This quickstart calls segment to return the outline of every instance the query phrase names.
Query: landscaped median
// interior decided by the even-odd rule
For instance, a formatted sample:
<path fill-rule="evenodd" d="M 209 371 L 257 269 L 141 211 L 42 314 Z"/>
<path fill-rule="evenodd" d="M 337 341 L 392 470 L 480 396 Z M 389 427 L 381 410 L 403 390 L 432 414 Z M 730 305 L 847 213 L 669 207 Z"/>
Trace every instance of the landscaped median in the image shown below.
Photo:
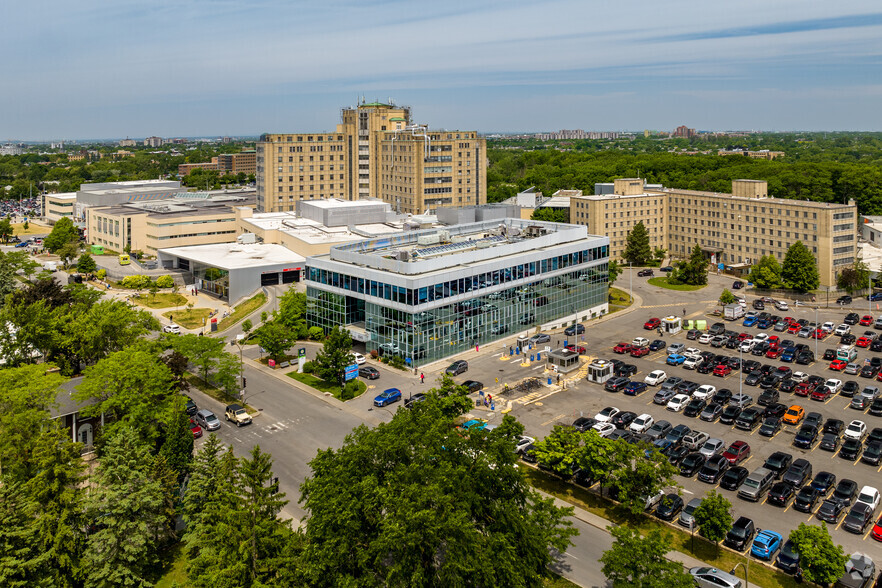
<path fill-rule="evenodd" d="M 235 307 L 234 311 L 228 316 L 219 321 L 217 328 L 218 331 L 222 331 L 239 322 L 260 308 L 265 304 L 267 299 L 265 294 L 261 292 Z"/>
<path fill-rule="evenodd" d="M 684 291 L 692 291 L 699 290 L 707 286 L 705 285 L 673 284 L 668 283 L 668 277 L 663 276 L 648 278 L 647 282 L 651 285 L 673 290 Z"/>
<path fill-rule="evenodd" d="M 287 376 L 323 393 L 332 394 L 336 399 L 341 399 L 341 388 L 340 386 L 321 379 L 311 374 L 292 371 L 287 374 Z M 355 379 L 350 381 L 356 383 L 357 389 L 351 398 L 359 397 L 368 388 L 365 384 L 359 380 Z"/>
<path fill-rule="evenodd" d="M 709 565 L 727 571 L 733 569 L 738 563 L 747 564 L 747 554 L 739 554 L 721 545 L 719 548 L 696 534 L 694 536 L 674 525 L 669 525 L 645 515 L 634 517 L 612 500 L 543 472 L 537 468 L 531 466 L 523 468 L 525 476 L 530 484 L 537 489 L 605 519 L 613 525 L 624 525 L 638 530 L 643 535 L 656 528 L 672 534 L 672 549 L 705 562 Z M 796 588 L 797 584 L 792 577 L 752 557 L 749 582 L 764 588 Z M 744 573 L 740 567 L 738 577 L 742 577 Z"/>

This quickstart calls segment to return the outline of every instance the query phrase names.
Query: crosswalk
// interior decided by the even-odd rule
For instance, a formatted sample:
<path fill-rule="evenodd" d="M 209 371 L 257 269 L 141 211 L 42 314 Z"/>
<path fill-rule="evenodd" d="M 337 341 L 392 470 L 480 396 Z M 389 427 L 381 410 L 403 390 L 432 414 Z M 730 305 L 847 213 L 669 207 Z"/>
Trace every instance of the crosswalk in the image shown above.
<path fill-rule="evenodd" d="M 231 436 L 237 443 L 243 443 L 248 439 L 260 439 L 292 431 L 299 425 L 302 424 L 303 419 L 292 418 L 290 419 L 263 423 L 258 419 L 253 420 L 251 425 L 243 427 L 238 427 L 231 425 L 222 426 L 221 430 L 216 431 L 224 436 Z M 207 436 L 203 436 L 203 441 Z"/>

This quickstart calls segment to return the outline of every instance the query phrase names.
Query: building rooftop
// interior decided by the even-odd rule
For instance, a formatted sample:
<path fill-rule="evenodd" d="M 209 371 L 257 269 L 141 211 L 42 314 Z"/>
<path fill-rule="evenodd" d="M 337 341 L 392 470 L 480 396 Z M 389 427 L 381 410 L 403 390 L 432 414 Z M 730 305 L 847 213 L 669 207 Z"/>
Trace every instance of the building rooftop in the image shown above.
<path fill-rule="evenodd" d="M 73 199 L 75 200 L 77 196 L 77 192 L 68 192 L 64 193 L 47 194 L 48 199 L 49 198 L 62 200 L 63 199 Z"/>
<path fill-rule="evenodd" d="M 304 257 L 280 245 L 260 243 L 243 245 L 236 243 L 223 243 L 217 244 L 160 249 L 160 253 L 172 255 L 210 266 L 226 270 L 249 268 L 257 266 L 285 264 L 300 264 L 306 261 Z"/>
<path fill-rule="evenodd" d="M 147 214 L 151 216 L 195 216 L 214 213 L 223 213 L 232 212 L 234 206 L 252 206 L 256 204 L 256 189 L 220 193 L 180 193 L 172 198 L 158 200 L 129 202 L 102 207 L 95 207 L 96 211 L 106 214 Z"/>
<path fill-rule="evenodd" d="M 735 196 L 730 193 L 720 193 L 705 191 L 688 190 L 669 188 L 664 188 L 663 190 L 647 192 L 648 194 L 663 193 L 677 194 L 691 196 L 710 196 L 750 202 L 755 202 L 759 201 L 783 205 L 792 205 L 797 204 L 804 207 L 829 209 L 834 208 L 849 208 L 855 206 L 853 201 L 847 204 L 835 203 L 819 202 L 807 200 L 767 197 L 757 197 Z M 739 182 L 755 181 L 757 180 L 739 180 Z"/>

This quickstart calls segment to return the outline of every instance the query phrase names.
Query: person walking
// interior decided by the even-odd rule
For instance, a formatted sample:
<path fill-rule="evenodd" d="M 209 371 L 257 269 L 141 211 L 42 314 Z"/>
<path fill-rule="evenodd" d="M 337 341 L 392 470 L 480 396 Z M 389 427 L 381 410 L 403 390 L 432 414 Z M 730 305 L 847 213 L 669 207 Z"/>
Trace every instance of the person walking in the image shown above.
<path fill-rule="evenodd" d="M 424 373 L 420 373 L 420 376 L 421 384 L 425 384 L 424 383 L 425 376 Z"/>

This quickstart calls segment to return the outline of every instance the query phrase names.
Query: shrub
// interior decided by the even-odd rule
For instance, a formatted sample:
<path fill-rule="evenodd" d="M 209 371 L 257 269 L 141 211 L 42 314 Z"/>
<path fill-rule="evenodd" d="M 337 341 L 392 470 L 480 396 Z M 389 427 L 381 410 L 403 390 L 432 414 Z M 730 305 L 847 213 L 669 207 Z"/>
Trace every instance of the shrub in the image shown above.
<path fill-rule="evenodd" d="M 97 270 L 96 277 L 101 280 L 102 280 L 106 278 L 106 269 L 101 269 Z"/>
<path fill-rule="evenodd" d="M 341 390 L 340 398 L 344 401 L 354 398 L 359 389 L 358 382 L 353 380 L 346 383 Z"/>
<path fill-rule="evenodd" d="M 174 285 L 174 279 L 169 275 L 163 275 L 156 278 L 155 283 L 158 288 L 172 288 Z"/>
<path fill-rule="evenodd" d="M 317 326 L 309 327 L 308 334 L 309 338 L 313 340 L 321 340 L 324 336 L 324 332 L 322 328 Z"/>
<path fill-rule="evenodd" d="M 149 276 L 141 275 L 135 275 L 131 276 L 127 276 L 120 282 L 123 288 L 132 289 L 143 289 L 149 287 L 152 281 Z"/>
<path fill-rule="evenodd" d="M 376 350 L 371 350 L 370 353 L 371 358 L 376 360 L 377 359 L 379 355 L 377 350 L 375 349 Z"/>
<path fill-rule="evenodd" d="M 392 367 L 403 370 L 406 369 L 406 362 L 401 356 L 395 355 L 389 359 L 388 364 Z"/>
<path fill-rule="evenodd" d="M 303 366 L 303 373 L 313 373 L 315 369 L 315 365 L 314 362 L 310 361 L 306 361 Z"/>

